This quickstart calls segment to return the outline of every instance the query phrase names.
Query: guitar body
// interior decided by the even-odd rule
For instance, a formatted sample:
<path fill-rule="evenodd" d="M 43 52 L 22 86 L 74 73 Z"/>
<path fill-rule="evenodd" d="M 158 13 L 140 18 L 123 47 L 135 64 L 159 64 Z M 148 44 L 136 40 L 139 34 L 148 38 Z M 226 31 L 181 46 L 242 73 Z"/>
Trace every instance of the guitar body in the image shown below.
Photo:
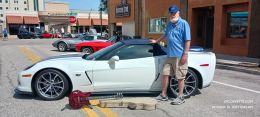
<path fill-rule="evenodd" d="M 74 90 L 76 91 L 71 92 L 69 96 L 69 105 L 72 106 L 70 107 L 74 109 L 78 109 L 82 107 L 83 105 L 87 105 L 87 106 L 91 105 L 88 99 L 89 96 L 90 98 L 91 93 L 89 92 L 83 92 L 78 90 Z"/>

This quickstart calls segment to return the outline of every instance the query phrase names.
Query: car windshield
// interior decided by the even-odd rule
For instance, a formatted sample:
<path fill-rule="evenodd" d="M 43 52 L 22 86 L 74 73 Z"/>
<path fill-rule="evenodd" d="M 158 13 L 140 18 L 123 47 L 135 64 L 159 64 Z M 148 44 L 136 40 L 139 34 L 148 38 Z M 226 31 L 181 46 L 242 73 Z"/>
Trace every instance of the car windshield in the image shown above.
<path fill-rule="evenodd" d="M 104 48 L 92 54 L 89 55 L 84 59 L 89 60 L 95 60 L 100 57 L 108 53 L 109 52 L 110 52 L 119 47 L 123 45 L 123 43 L 121 42 L 117 42 L 119 43 L 116 43 L 106 48 Z"/>
<path fill-rule="evenodd" d="M 105 40 L 107 39 L 101 36 L 97 36 L 97 39 L 101 40 Z"/>
<path fill-rule="evenodd" d="M 78 39 L 79 40 L 84 38 L 86 36 L 84 35 L 78 35 L 75 37 L 71 39 Z"/>

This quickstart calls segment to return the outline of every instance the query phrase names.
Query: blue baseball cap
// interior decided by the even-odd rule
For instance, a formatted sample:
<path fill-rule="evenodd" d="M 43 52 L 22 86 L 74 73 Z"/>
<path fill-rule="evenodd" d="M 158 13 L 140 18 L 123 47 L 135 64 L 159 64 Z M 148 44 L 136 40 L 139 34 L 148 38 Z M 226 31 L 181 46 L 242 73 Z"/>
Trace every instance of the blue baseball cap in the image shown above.
<path fill-rule="evenodd" d="M 178 6 L 174 5 L 173 5 L 171 6 L 170 6 L 168 10 L 170 14 L 171 13 L 177 13 L 179 10 Z"/>

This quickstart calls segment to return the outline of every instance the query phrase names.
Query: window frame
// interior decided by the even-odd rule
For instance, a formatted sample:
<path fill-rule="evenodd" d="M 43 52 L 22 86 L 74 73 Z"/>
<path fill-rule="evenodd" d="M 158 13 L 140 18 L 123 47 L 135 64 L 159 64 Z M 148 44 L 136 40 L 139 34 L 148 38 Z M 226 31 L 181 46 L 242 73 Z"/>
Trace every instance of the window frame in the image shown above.
<path fill-rule="evenodd" d="M 247 12 L 249 13 L 248 16 L 248 25 L 250 21 L 250 15 L 249 7 L 249 3 L 245 2 L 247 3 L 232 4 L 226 5 L 223 6 L 224 11 L 223 16 L 224 14 L 223 19 L 224 23 L 223 32 L 222 30 L 223 34 L 224 42 L 222 43 L 228 44 L 228 45 L 233 43 L 234 45 L 234 41 L 237 40 L 241 40 L 240 44 L 239 45 L 244 43 L 244 39 L 245 41 L 248 37 L 249 25 L 247 27 L 246 37 L 244 38 L 230 38 L 229 35 L 230 34 L 229 31 L 230 28 L 229 25 L 228 13 L 233 12 Z"/>
<path fill-rule="evenodd" d="M 167 27 L 167 22 L 168 24 L 167 19 L 169 18 L 165 17 L 159 17 L 155 18 L 150 18 L 148 22 L 148 33 L 151 34 L 164 34 Z M 159 28 L 162 28 L 161 30 L 163 31 L 161 32 L 151 31 L 151 21 L 154 20 L 156 21 L 155 22 L 157 21 L 156 20 L 160 20 L 161 24 L 162 23 L 162 19 L 165 19 L 165 27 L 162 26 L 160 27 Z M 158 27 L 156 27 L 156 24 L 155 25 L 155 29 L 156 28 L 158 28 Z"/>
<path fill-rule="evenodd" d="M 231 22 L 232 15 L 231 17 L 232 13 L 240 13 L 247 12 L 248 14 L 248 11 L 230 11 L 232 12 L 227 12 L 227 26 L 226 37 L 229 39 L 246 39 L 248 37 L 247 33 L 249 25 L 248 26 L 249 20 L 249 16 L 247 13 L 247 17 L 242 17 L 245 18 L 246 18 L 247 22 L 247 25 L 245 26 L 239 25 L 242 27 L 246 27 L 245 32 L 245 36 L 241 37 L 232 37 L 231 35 L 235 33 L 233 32 L 232 34 L 231 27 L 232 20 Z"/>

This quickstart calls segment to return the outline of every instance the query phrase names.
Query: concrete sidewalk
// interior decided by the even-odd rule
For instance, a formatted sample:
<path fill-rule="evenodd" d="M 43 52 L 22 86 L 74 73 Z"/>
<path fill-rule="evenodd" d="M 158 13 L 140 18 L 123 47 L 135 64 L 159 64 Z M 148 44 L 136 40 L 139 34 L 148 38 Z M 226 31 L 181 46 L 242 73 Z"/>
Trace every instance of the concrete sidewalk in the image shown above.
<path fill-rule="evenodd" d="M 237 56 L 233 56 L 220 54 L 216 54 L 217 62 L 216 68 L 220 69 L 224 69 L 237 71 L 242 72 L 253 74 L 260 75 L 260 69 L 259 65 L 260 59 L 258 58 L 241 57 Z"/>

